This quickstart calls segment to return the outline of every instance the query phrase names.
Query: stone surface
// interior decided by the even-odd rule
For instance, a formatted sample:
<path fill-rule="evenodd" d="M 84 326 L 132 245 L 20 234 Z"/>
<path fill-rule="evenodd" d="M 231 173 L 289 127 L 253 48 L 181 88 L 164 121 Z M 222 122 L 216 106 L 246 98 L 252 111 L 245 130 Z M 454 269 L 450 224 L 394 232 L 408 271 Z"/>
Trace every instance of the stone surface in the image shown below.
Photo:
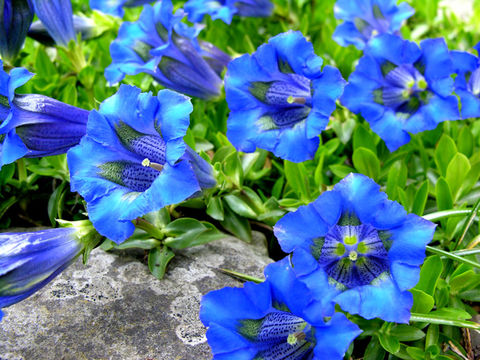
<path fill-rule="evenodd" d="M 262 278 L 263 268 L 271 261 L 267 256 L 263 238 L 258 232 L 254 238 L 255 245 L 247 245 L 234 237 L 178 252 L 170 264 L 164 280 L 156 280 L 142 261 L 142 254 L 106 253 L 99 249 L 94 251 L 86 268 L 79 260 L 38 293 L 24 301 L 4 309 L 5 316 L 0 325 L 0 360 L 81 360 L 85 359 L 154 360 L 204 360 L 212 358 L 205 336 L 205 329 L 197 317 L 201 296 L 209 291 L 227 286 L 241 286 L 240 282 L 220 272 L 218 268 L 226 268 Z"/>

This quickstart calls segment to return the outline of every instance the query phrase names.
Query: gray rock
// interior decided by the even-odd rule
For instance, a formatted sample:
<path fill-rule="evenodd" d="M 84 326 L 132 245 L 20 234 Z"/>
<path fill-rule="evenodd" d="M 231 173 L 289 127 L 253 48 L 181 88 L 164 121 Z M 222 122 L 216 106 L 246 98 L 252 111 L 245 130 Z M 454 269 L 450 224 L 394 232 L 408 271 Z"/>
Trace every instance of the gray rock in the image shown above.
<path fill-rule="evenodd" d="M 79 260 L 38 293 L 24 301 L 4 309 L 5 316 L 0 325 L 0 360 L 81 360 L 85 359 L 158 360 L 198 360 L 211 359 L 211 353 L 205 337 L 205 329 L 198 318 L 199 306 L 202 295 L 212 290 L 228 286 L 241 286 L 240 282 L 220 272 L 218 268 L 227 268 L 262 278 L 263 267 L 271 262 L 266 253 L 263 237 L 257 233 L 255 237 L 255 245 L 248 245 L 234 238 L 229 238 L 206 245 L 177 252 L 163 281 L 156 280 L 149 272 L 147 266 L 136 258 L 123 252 L 116 254 L 106 253 L 99 249 L 94 251 L 86 268 Z"/>

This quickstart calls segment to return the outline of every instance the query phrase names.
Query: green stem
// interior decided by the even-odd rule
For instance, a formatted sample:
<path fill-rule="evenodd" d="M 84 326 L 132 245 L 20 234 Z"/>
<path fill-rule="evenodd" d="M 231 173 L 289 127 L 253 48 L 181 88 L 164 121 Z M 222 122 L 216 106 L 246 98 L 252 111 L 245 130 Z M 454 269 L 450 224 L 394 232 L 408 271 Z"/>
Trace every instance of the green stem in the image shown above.
<path fill-rule="evenodd" d="M 18 180 L 22 183 L 27 181 L 27 172 L 26 170 L 24 158 L 21 158 L 17 160 Z"/>
<path fill-rule="evenodd" d="M 254 282 L 258 284 L 264 282 L 264 280 L 238 272 L 232 270 L 224 269 L 218 269 L 222 272 L 226 274 L 234 277 L 244 281 L 250 281 Z"/>
<path fill-rule="evenodd" d="M 161 240 L 165 237 L 164 233 L 158 228 L 149 222 L 145 220 L 142 218 L 137 218 L 134 222 L 135 226 L 138 228 L 143 230 L 156 239 Z"/>
<path fill-rule="evenodd" d="M 433 247 L 429 246 L 428 245 L 425 249 L 431 253 L 437 254 L 456 261 L 467 264 L 473 267 L 480 269 L 480 264 L 476 262 L 466 259 L 458 255 Z"/>
<path fill-rule="evenodd" d="M 471 249 L 467 250 L 463 250 L 453 251 L 452 254 L 454 254 L 458 256 L 464 256 L 475 255 L 480 254 L 480 249 Z"/>
<path fill-rule="evenodd" d="M 463 210 L 450 210 L 440 211 L 429 214 L 423 216 L 424 219 L 435 222 L 445 218 L 461 216 L 471 214 L 471 210 L 470 209 L 467 209 Z"/>
<path fill-rule="evenodd" d="M 458 248 L 459 244 L 461 244 L 466 235 L 478 212 L 480 208 L 480 198 L 475 204 L 468 219 L 465 223 L 462 233 L 462 234 L 458 239 L 453 248 L 454 251 Z"/>
<path fill-rule="evenodd" d="M 427 322 L 431 324 L 436 324 L 452 326 L 467 328 L 478 330 L 480 330 L 480 325 L 474 322 L 468 321 L 464 321 L 448 319 L 443 318 L 443 317 L 431 314 L 422 314 L 412 313 L 411 315 L 410 322 Z"/>

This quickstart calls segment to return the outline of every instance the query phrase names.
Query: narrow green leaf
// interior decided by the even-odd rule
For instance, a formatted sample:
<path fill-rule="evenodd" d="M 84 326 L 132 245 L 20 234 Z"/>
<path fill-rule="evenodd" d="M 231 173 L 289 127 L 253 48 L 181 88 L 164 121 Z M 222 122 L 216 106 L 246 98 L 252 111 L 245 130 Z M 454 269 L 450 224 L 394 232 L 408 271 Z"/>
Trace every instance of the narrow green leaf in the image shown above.
<path fill-rule="evenodd" d="M 225 238 L 225 235 L 219 231 L 211 224 L 206 222 L 202 222 L 192 218 L 181 218 L 172 222 L 165 227 L 164 232 L 169 237 L 163 241 L 169 247 L 175 249 L 181 249 L 201 245 L 213 241 Z"/>
<path fill-rule="evenodd" d="M 411 289 L 410 292 L 412 293 L 414 301 L 413 304 L 412 310 L 413 312 L 422 313 L 428 313 L 433 309 L 435 302 L 434 298 L 431 296 L 425 293 L 424 291 L 416 289 Z"/>
<path fill-rule="evenodd" d="M 443 264 L 439 256 L 428 256 L 425 261 L 421 268 L 420 275 L 420 279 L 415 288 L 415 289 L 424 291 L 427 294 L 434 296 L 438 280 L 443 270 Z"/>
<path fill-rule="evenodd" d="M 480 269 L 480 264 L 476 262 L 470 260 L 454 254 L 440 249 L 429 246 L 425 248 L 430 252 L 436 254 L 441 255 L 461 263 L 463 263 L 474 267 Z"/>
<path fill-rule="evenodd" d="M 400 347 L 400 344 L 399 339 L 394 336 L 390 336 L 387 334 L 381 332 L 378 334 L 378 338 L 382 347 L 387 351 L 393 354 L 399 351 Z"/>
<path fill-rule="evenodd" d="M 422 314 L 412 313 L 411 315 L 410 322 L 419 322 L 444 325 L 468 328 L 476 330 L 480 330 L 480 325 L 474 322 L 466 321 L 461 321 L 453 319 L 448 318 L 444 316 L 438 316 L 431 314 Z"/>
<path fill-rule="evenodd" d="M 424 211 L 428 196 L 429 190 L 429 184 L 428 180 L 425 180 L 420 187 L 417 192 L 414 199 L 413 203 L 412 212 L 416 214 L 417 215 L 422 216 Z"/>
<path fill-rule="evenodd" d="M 419 340 L 425 337 L 425 333 L 416 327 L 403 324 L 398 325 L 394 326 L 389 330 L 389 334 L 395 337 L 400 341 L 414 341 Z"/>
<path fill-rule="evenodd" d="M 233 212 L 228 206 L 224 206 L 225 214 L 225 219 L 220 224 L 228 231 L 237 237 L 246 242 L 250 243 L 252 239 L 251 228 L 250 224 L 247 219 L 241 217 Z"/>
<path fill-rule="evenodd" d="M 474 143 L 474 137 L 469 127 L 470 126 L 463 126 L 459 133 L 457 140 L 458 150 L 459 152 L 463 153 L 466 157 L 470 157 L 473 153 Z"/>
<path fill-rule="evenodd" d="M 368 130 L 362 125 L 358 125 L 354 132 L 353 139 L 353 146 L 354 150 L 355 150 L 361 147 L 366 148 L 370 150 L 376 155 L 377 155 L 377 150 L 375 144 L 375 139 L 369 130 Z"/>
<path fill-rule="evenodd" d="M 424 215 L 423 216 L 424 219 L 434 222 L 447 218 L 454 217 L 461 217 L 467 215 L 471 213 L 471 210 L 466 209 L 466 210 L 461 209 L 463 210 L 448 210 L 440 211 Z"/>
<path fill-rule="evenodd" d="M 442 176 L 446 176 L 447 172 L 447 167 L 451 160 L 457 153 L 457 149 L 454 141 L 447 135 L 443 134 L 438 143 L 434 155 L 437 168 Z"/>
<path fill-rule="evenodd" d="M 160 280 L 164 277 L 168 263 L 172 260 L 175 255 L 169 248 L 164 246 L 165 247 L 159 247 L 155 248 L 149 252 L 148 259 L 148 266 L 150 271 L 156 278 Z"/>
<path fill-rule="evenodd" d="M 380 172 L 380 163 L 376 155 L 370 150 L 364 147 L 360 147 L 354 151 L 352 160 L 355 167 L 359 172 L 375 180 L 377 180 L 379 176 Z"/>
<path fill-rule="evenodd" d="M 219 197 L 211 197 L 207 205 L 206 213 L 214 219 L 219 221 L 223 221 L 224 219 L 224 212 L 222 199 Z"/>
<path fill-rule="evenodd" d="M 310 196 L 308 174 L 306 169 L 303 163 L 295 163 L 285 160 L 284 163 L 285 175 L 288 183 L 301 199 L 305 201 L 310 201 Z"/>
<path fill-rule="evenodd" d="M 455 201 L 457 199 L 460 189 L 467 174 L 471 168 L 470 163 L 467 157 L 461 153 L 457 153 L 451 160 L 447 168 L 447 174 L 445 179 L 449 186 L 451 191 L 452 197 Z"/>
<path fill-rule="evenodd" d="M 397 188 L 403 188 L 405 187 L 408 174 L 408 171 L 404 161 L 396 161 L 390 168 L 388 173 L 386 189 L 389 199 L 394 200 L 398 199 L 397 192 Z"/>
<path fill-rule="evenodd" d="M 442 177 L 440 177 L 437 182 L 435 190 L 438 210 L 445 210 L 452 209 L 453 207 L 453 201 L 451 191 L 449 186 L 446 180 Z"/>

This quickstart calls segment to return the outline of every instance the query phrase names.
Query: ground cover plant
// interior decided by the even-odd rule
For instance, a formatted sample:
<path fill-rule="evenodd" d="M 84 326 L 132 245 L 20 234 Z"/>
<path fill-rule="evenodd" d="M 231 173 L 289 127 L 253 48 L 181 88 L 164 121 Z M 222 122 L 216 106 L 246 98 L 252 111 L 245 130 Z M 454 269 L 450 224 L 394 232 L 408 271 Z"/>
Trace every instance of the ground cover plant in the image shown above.
<path fill-rule="evenodd" d="M 475 320 L 480 302 L 479 222 L 480 194 L 480 116 L 479 1 L 457 3 L 472 10 L 461 16 L 437 0 L 397 2 L 393 0 L 248 0 L 128 1 L 4 0 L 0 1 L 0 229 L 0 300 L 0 316 L 8 316 L 9 306 L 23 300 L 46 285 L 80 256 L 85 264 L 91 252 L 143 248 L 152 276 L 162 280 L 176 252 L 233 235 L 250 244 L 253 230 L 264 233 L 269 254 L 275 262 L 265 268 L 265 280 L 228 270 L 241 281 L 238 288 L 214 289 L 203 297 L 199 318 L 203 322 L 214 359 L 474 359 L 476 355 L 470 334 L 480 328 Z M 18 227 L 44 227 L 38 231 L 13 232 Z"/>

